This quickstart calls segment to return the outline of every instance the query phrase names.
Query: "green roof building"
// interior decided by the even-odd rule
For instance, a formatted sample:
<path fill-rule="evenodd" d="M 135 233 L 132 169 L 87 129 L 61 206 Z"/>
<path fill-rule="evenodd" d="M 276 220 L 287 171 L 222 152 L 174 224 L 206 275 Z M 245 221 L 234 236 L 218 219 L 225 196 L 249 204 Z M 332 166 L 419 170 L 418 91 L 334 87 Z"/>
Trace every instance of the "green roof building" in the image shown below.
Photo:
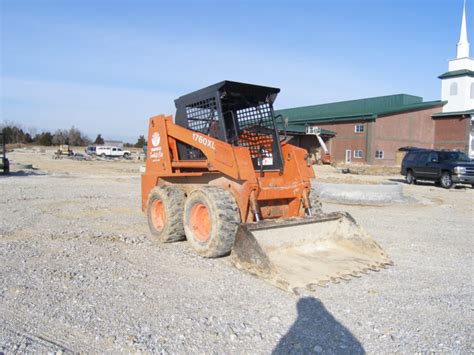
<path fill-rule="evenodd" d="M 304 135 L 307 124 L 321 128 L 321 135 L 329 149 L 333 161 L 347 163 L 393 165 L 398 163 L 398 149 L 405 146 L 416 146 L 429 147 L 433 146 L 434 132 L 434 124 L 431 116 L 442 111 L 444 101 L 423 101 L 422 97 L 403 94 L 376 97 L 278 110 L 276 112 L 279 129 L 295 137 L 293 143 L 306 148 L 310 152 L 317 155 L 321 154 L 318 141 L 314 136 Z"/>
<path fill-rule="evenodd" d="M 288 124 L 298 131 L 302 131 L 299 125 L 303 127 L 308 124 L 347 122 L 357 120 L 370 121 L 375 120 L 380 117 L 389 116 L 396 113 L 407 112 L 442 106 L 446 102 L 438 101 L 423 102 L 422 97 L 404 94 L 392 95 L 331 103 L 277 110 L 275 113 L 283 118 L 288 117 Z"/>

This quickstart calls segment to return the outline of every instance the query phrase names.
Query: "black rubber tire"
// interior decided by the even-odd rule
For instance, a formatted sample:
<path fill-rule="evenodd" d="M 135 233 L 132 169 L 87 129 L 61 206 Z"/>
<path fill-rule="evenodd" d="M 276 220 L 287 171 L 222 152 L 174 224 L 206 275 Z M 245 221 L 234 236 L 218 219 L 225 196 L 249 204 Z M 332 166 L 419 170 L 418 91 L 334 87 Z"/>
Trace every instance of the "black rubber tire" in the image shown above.
<path fill-rule="evenodd" d="M 407 172 L 406 179 L 407 184 L 415 184 L 416 182 L 416 180 L 412 170 L 408 170 Z"/>
<path fill-rule="evenodd" d="M 165 243 L 180 241 L 185 239 L 184 226 L 183 228 L 182 218 L 184 206 L 185 196 L 184 192 L 179 187 L 168 185 L 153 188 L 149 195 L 147 205 L 147 218 L 148 224 L 152 237 L 158 242 Z M 152 205 L 154 200 L 161 200 L 164 206 L 165 220 L 165 226 L 160 230 L 156 229 L 152 221 Z"/>
<path fill-rule="evenodd" d="M 184 208 L 183 221 L 186 238 L 194 250 L 201 256 L 212 258 L 228 255 L 233 247 L 238 226 L 241 220 L 238 206 L 232 194 L 223 188 L 211 186 L 205 186 L 191 192 L 186 199 Z M 198 203 L 206 206 L 210 221 L 210 230 L 208 239 L 204 241 L 198 239 L 194 233 L 193 229 L 190 225 L 190 216 L 192 207 Z"/>
<path fill-rule="evenodd" d="M 130 158 L 130 154 L 128 153 L 126 153 L 122 156 L 126 159 Z"/>
<path fill-rule="evenodd" d="M 317 214 L 321 214 L 323 213 L 322 206 L 322 202 L 321 202 L 319 194 L 316 191 L 312 190 L 311 191 L 309 197 L 310 204 L 312 209 L 312 213 L 313 215 Z"/>
<path fill-rule="evenodd" d="M 106 158 L 106 154 L 105 153 L 101 153 L 103 154 L 100 154 L 100 157 L 105 159 Z"/>
<path fill-rule="evenodd" d="M 450 189 L 453 185 L 453 183 L 451 173 L 450 173 L 446 171 L 444 172 L 442 172 L 440 179 L 440 183 L 442 187 L 446 189 Z"/>
<path fill-rule="evenodd" d="M 8 175 L 10 172 L 10 167 L 9 160 L 5 158 L 3 163 L 4 165 L 3 169 L 3 173 L 4 175 Z"/>

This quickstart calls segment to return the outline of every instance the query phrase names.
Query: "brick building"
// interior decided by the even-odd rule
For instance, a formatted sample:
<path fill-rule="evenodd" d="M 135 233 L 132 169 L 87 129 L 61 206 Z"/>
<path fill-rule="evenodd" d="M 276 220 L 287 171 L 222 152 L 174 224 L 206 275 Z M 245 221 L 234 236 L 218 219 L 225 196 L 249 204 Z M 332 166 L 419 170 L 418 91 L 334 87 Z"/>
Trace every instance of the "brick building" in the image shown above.
<path fill-rule="evenodd" d="M 327 131 L 325 138 L 333 160 L 337 162 L 384 165 L 392 165 L 399 164 L 401 157 L 400 148 L 411 146 L 427 148 L 456 149 L 466 152 L 474 159 L 474 60 L 469 57 L 469 46 L 464 8 L 460 36 L 457 46 L 457 57 L 449 62 L 449 71 L 441 75 L 441 100 L 425 102 L 421 97 L 403 94 L 378 97 L 286 109 L 275 111 L 288 121 L 287 131 L 299 138 L 295 142 L 311 151 L 317 149 L 319 145 L 314 137 L 304 138 L 305 125 L 315 125 Z M 283 123 L 279 126 L 283 130 Z"/>
<path fill-rule="evenodd" d="M 453 149 L 462 151 L 469 155 L 471 159 L 474 159 L 474 110 L 458 112 L 443 112 L 432 115 L 435 125 L 435 134 L 433 147 L 439 149 Z"/>
<path fill-rule="evenodd" d="M 329 132 L 335 132 L 335 136 L 328 135 L 328 147 L 334 161 L 350 163 L 392 165 L 396 163 L 398 148 L 407 146 L 432 147 L 435 133 L 435 127 L 431 116 L 442 111 L 443 101 L 423 102 L 421 97 L 403 94 L 393 95 L 303 107 L 281 110 L 275 112 L 289 119 L 288 133 L 297 131 L 300 126 L 300 131 L 304 131 L 305 124 L 315 125 Z M 307 145 L 299 144 L 307 149 Z M 317 146 L 317 140 L 312 140 Z"/>

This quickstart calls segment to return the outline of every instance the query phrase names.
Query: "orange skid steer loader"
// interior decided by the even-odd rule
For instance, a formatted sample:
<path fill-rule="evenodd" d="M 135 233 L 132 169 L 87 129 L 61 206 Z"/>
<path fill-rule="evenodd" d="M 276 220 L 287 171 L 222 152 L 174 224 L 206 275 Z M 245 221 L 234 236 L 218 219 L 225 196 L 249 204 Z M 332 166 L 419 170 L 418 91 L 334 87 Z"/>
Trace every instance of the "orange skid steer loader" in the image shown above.
<path fill-rule="evenodd" d="M 304 287 L 323 286 L 332 281 L 346 280 L 371 270 L 376 271 L 392 263 L 379 245 L 345 212 L 323 214 L 316 193 L 311 192 L 311 180 L 315 176 L 305 150 L 290 144 L 279 136 L 272 105 L 280 89 L 228 81 L 224 81 L 178 98 L 175 103 L 177 109 L 174 123 L 172 116 L 157 116 L 150 118 L 149 124 L 146 169 L 142 177 L 142 209 L 146 213 L 151 234 L 160 242 L 173 242 L 186 239 L 197 253 L 205 257 L 218 257 L 230 254 L 234 265 L 268 281 L 276 286 L 289 291 Z"/>

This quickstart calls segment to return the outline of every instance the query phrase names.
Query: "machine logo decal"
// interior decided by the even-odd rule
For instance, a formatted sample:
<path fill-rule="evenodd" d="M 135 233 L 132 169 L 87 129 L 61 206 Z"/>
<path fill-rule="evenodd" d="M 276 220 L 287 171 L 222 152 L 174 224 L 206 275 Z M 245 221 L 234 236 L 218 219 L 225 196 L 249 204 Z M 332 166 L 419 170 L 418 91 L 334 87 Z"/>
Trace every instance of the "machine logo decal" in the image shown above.
<path fill-rule="evenodd" d="M 159 146 L 161 138 L 160 139 L 160 135 L 158 132 L 154 132 L 152 136 L 151 142 L 153 147 L 151 147 L 150 152 L 150 157 L 153 162 L 155 162 L 160 161 L 163 156 L 163 151 L 161 146 Z"/>
<path fill-rule="evenodd" d="M 155 147 L 159 145 L 160 143 L 160 134 L 158 132 L 154 132 L 156 133 L 153 133 L 152 138 L 152 145 Z"/>
<path fill-rule="evenodd" d="M 198 142 L 198 143 L 215 150 L 214 141 L 208 138 L 196 133 L 193 133 L 192 136 L 194 141 Z"/>

